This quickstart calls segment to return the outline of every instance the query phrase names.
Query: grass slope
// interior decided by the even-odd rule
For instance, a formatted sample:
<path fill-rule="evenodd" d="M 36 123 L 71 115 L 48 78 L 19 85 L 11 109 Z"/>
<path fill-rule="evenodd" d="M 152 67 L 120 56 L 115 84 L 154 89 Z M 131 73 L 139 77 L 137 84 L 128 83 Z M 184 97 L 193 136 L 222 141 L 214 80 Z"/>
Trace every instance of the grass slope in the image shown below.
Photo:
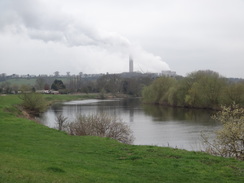
<path fill-rule="evenodd" d="M 66 134 L 26 119 L 16 117 L 17 111 L 12 106 L 20 102 L 17 96 L 0 96 L 0 182 L 8 183 L 19 182 L 120 182 L 136 182 L 140 183 L 147 182 L 163 182 L 167 183 L 174 182 L 207 182 L 205 183 L 214 182 L 244 182 L 244 162 L 212 156 L 198 152 L 191 152 L 169 148 L 150 146 L 139 146 L 122 144 L 107 138 L 70 136 Z"/>

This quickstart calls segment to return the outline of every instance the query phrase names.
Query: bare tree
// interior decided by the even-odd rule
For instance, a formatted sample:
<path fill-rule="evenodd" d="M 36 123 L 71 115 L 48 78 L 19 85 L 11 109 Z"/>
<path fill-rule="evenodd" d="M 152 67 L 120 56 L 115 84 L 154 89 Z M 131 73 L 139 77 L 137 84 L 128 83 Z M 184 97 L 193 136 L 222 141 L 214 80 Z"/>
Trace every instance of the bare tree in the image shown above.
<path fill-rule="evenodd" d="M 59 76 L 59 71 L 55 71 L 54 74 L 55 77 L 59 77 L 60 75 Z"/>
<path fill-rule="evenodd" d="M 57 122 L 58 126 L 58 130 L 60 130 L 60 131 L 64 129 L 65 128 L 67 124 L 66 125 L 67 121 L 68 118 L 63 116 L 61 113 L 57 113 L 56 116 L 55 121 Z"/>
<path fill-rule="evenodd" d="M 45 82 L 46 82 L 45 78 L 41 77 L 38 77 L 36 80 L 36 81 L 35 85 L 38 90 L 40 90 L 44 89 Z"/>

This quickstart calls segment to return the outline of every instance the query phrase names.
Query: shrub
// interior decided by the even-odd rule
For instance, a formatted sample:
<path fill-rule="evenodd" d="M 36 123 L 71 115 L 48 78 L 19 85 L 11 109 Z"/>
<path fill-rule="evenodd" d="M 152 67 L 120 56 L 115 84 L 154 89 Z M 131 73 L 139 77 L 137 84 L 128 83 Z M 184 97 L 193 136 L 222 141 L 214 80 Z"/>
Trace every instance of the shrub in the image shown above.
<path fill-rule="evenodd" d="M 244 160 L 244 108 L 239 108 L 239 106 L 235 104 L 231 107 L 222 107 L 222 110 L 216 114 L 213 118 L 219 121 L 223 124 L 222 128 L 216 131 L 216 139 L 212 142 L 210 142 L 204 135 L 203 137 L 204 141 L 207 145 L 206 151 L 214 155 L 219 155 L 225 157 L 233 157 L 240 160 Z"/>
<path fill-rule="evenodd" d="M 111 116 L 107 114 L 103 113 L 101 114 L 83 115 L 79 115 L 76 120 L 75 122 L 69 124 L 68 129 L 69 133 L 72 135 L 76 135 L 83 136 L 87 135 L 94 136 L 107 137 L 115 139 L 123 143 L 130 144 L 132 143 L 134 138 L 130 129 L 128 125 L 127 125 L 115 116 Z"/>
<path fill-rule="evenodd" d="M 42 95 L 38 93 L 33 93 L 34 92 L 30 93 L 23 93 L 19 95 L 19 98 L 23 100 L 23 103 L 22 101 L 21 105 L 24 109 L 28 111 L 29 114 L 34 115 L 36 116 L 45 111 L 48 105 L 47 101 L 46 101 Z"/>

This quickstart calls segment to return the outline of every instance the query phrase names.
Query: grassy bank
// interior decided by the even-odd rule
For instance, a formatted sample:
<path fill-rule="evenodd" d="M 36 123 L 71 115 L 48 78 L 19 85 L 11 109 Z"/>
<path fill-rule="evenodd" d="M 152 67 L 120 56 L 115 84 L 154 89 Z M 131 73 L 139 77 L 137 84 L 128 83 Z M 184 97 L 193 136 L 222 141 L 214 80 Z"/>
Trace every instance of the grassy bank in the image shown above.
<path fill-rule="evenodd" d="M 244 162 L 212 156 L 198 152 L 190 152 L 183 150 L 150 146 L 138 146 L 122 144 L 107 138 L 70 136 L 62 132 L 57 131 L 23 118 L 16 117 L 17 111 L 13 106 L 20 103 L 20 98 L 14 96 L 0 96 L 0 182 L 73 182 L 136 182 L 140 183 L 145 182 L 207 182 L 244 182 Z M 70 96 L 47 96 L 50 101 L 63 99 Z"/>

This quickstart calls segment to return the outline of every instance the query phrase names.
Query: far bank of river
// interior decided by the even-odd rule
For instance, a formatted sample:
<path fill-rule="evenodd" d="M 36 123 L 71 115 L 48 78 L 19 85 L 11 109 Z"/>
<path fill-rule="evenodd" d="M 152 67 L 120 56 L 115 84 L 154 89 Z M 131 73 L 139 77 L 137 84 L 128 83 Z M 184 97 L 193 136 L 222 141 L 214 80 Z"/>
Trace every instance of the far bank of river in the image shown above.
<path fill-rule="evenodd" d="M 101 100 L 96 99 L 78 100 L 60 103 L 52 105 L 42 116 L 41 119 L 42 123 L 52 128 L 57 127 L 55 116 L 57 113 L 61 113 L 71 121 L 74 120 L 77 114 L 89 114 L 105 112 L 119 117 L 130 126 L 133 131 L 135 138 L 134 144 L 139 145 L 148 145 L 167 146 L 190 150 L 202 150 L 203 148 L 201 141 L 201 132 L 208 133 L 212 138 L 213 134 L 213 131 L 220 127 L 219 123 L 210 118 L 214 111 L 191 109 L 175 108 L 141 104 L 140 99 L 134 98 L 132 99 L 123 99 Z"/>

